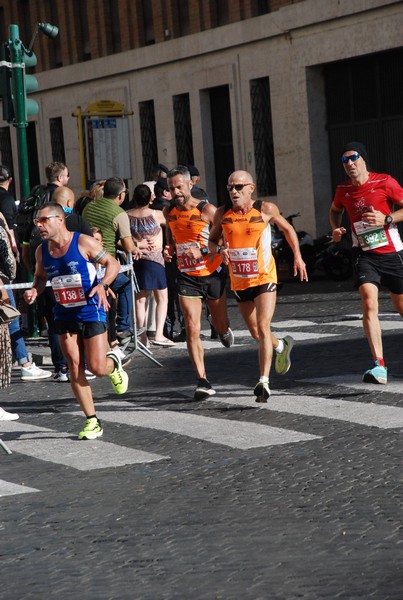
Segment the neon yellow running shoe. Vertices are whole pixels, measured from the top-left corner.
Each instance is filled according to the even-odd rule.
[[[291,366],[291,361],[290,356],[292,349],[294,345],[294,339],[290,336],[285,336],[283,339],[284,348],[282,352],[276,353],[275,362],[275,371],[279,374],[283,375],[287,373]]]
[[[90,417],[92,418],[87,418],[86,423],[82,431],[78,435],[78,440],[92,440],[102,436],[103,435],[103,431],[101,423],[97,417]]]
[[[115,364],[115,369],[109,375],[112,385],[116,394],[123,394],[127,391],[128,387],[128,375],[123,369],[120,358],[113,352],[108,352],[106,356],[113,360]]]

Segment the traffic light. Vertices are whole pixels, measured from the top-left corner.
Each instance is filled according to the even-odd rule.
[[[38,83],[37,78],[33,75],[25,73],[27,68],[35,67],[37,64],[37,58],[34,52],[28,51],[24,48],[22,56],[23,62],[25,63],[24,78],[24,85],[25,107],[25,120],[27,120],[27,117],[38,114],[39,110],[39,106],[37,102],[33,99],[26,97],[31,93],[37,91],[38,87]]]
[[[0,96],[2,99],[2,103],[3,121],[12,122],[14,118],[14,109],[12,100],[11,83],[11,79],[12,73],[11,69],[10,52],[9,47],[7,43],[3,43],[1,46],[1,57],[0,78]]]

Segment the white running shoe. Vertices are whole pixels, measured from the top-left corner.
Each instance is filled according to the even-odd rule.
[[[21,367],[21,380],[26,381],[40,380],[48,378],[52,376],[52,372],[50,371],[44,370],[36,366],[33,362],[31,366],[25,367]]]
[[[11,413],[6,411],[2,408],[0,406],[0,421],[10,421],[19,419],[19,415],[15,413]]]
[[[124,360],[126,355],[125,354],[121,347],[118,346],[114,346],[111,350],[120,360]]]
[[[90,370],[86,369],[85,370],[85,376],[88,381],[96,379],[96,375],[93,374]]]

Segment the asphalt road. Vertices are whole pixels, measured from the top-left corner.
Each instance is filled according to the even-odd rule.
[[[2,600],[84,599],[110,600],[206,599],[279,600],[354,599],[401,600],[403,596],[401,541],[401,445],[403,422],[401,341],[403,324],[383,292],[380,305],[389,382],[385,387],[361,383],[362,373],[371,366],[370,354],[361,328],[359,298],[349,282],[338,284],[317,279],[305,285],[288,281],[280,292],[273,331],[295,337],[292,368],[286,376],[271,375],[272,395],[267,405],[256,405],[252,390],[258,378],[257,346],[247,335],[232,297],[227,301],[237,344],[228,350],[209,338],[207,322],[203,326],[208,376],[218,394],[205,402],[192,401],[195,380],[184,343],[174,348],[153,348],[154,356],[164,365],[161,369],[138,352],[128,369],[131,384],[125,396],[114,396],[109,380],[91,382],[104,428],[104,437],[94,442],[80,442],[75,438],[84,421],[68,385],[48,380],[24,384],[14,371],[12,387],[0,392],[0,406],[20,414],[19,422],[0,422],[0,435],[13,452],[10,456],[0,450],[1,561],[0,586]],[[45,345],[34,343],[31,349],[46,362],[48,354]]]

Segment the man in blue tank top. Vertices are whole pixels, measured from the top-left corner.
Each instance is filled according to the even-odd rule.
[[[107,336],[106,313],[108,306],[107,294],[110,282],[114,281],[120,269],[118,261],[104,250],[100,243],[94,237],[66,230],[64,209],[57,203],[49,202],[39,210],[35,222],[43,241],[36,251],[36,268],[32,288],[23,293],[27,304],[32,304],[44,290],[49,279],[56,301],[54,310],[55,320],[55,329],[59,337],[61,347],[69,366],[71,387],[87,419],[84,428],[78,435],[79,439],[94,439],[102,436],[103,430],[100,422],[96,415],[91,387],[85,376],[85,366],[98,377],[109,376],[116,393],[123,394],[128,388],[128,375],[123,369],[119,358],[112,352],[107,352]],[[105,266],[105,274],[101,283],[97,279],[96,263]]]

